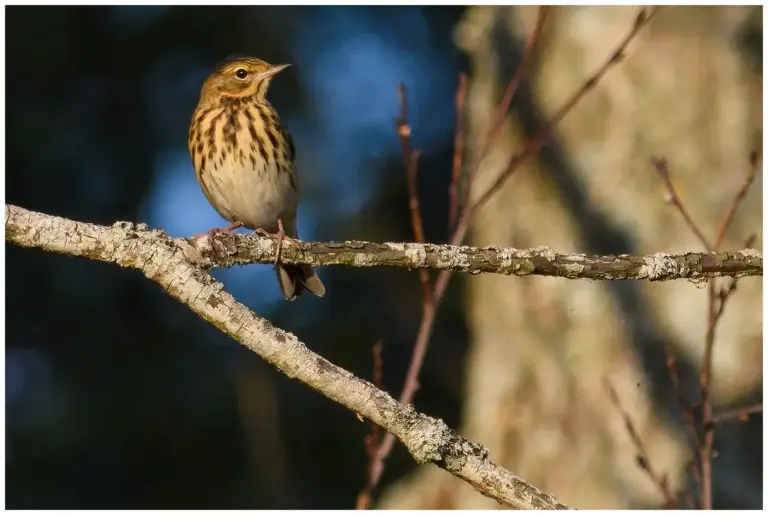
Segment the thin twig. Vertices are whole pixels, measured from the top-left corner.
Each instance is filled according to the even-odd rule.
[[[399,88],[401,109],[401,116],[398,122],[398,127],[408,127],[408,130],[399,130],[403,148],[404,158],[407,170],[411,218],[414,236],[418,243],[424,243],[424,235],[417,188],[417,169],[420,150],[411,151],[410,136],[411,132],[407,116],[407,98],[405,85],[401,83]],[[401,393],[400,400],[401,404],[410,404],[418,387],[418,377],[426,350],[416,345],[413,352],[413,357],[409,366]],[[419,276],[423,289],[422,318],[428,313],[434,311],[433,294],[427,269],[419,269]]]
[[[717,323],[722,316],[728,299],[733,296],[737,289],[738,281],[735,277],[726,288],[724,287],[720,289],[717,295],[717,299],[718,303],[715,315],[715,322]],[[756,234],[751,234],[745,243],[745,248],[751,248],[756,240]]]
[[[711,405],[709,401],[709,386],[715,325],[716,321],[714,301],[715,301],[715,282],[711,279],[708,283],[708,316],[707,331],[705,339],[705,348],[700,379],[700,386],[702,394],[700,404],[705,422],[702,438],[697,438],[698,449],[694,448],[694,452],[698,451],[697,471],[700,478],[701,496],[701,508],[706,509],[711,509],[711,454],[714,437],[714,432],[708,430],[706,421],[711,419]],[[667,200],[680,213],[689,229],[700,241],[707,251],[711,251],[712,247],[707,238],[690,215],[673,184],[667,160],[662,157],[652,159],[652,164],[661,178],[666,189]],[[689,412],[694,410],[696,406],[682,408],[687,422],[689,417],[693,418],[693,414]]]
[[[433,327],[437,305],[441,300],[451,275],[449,271],[444,271],[438,276],[435,286],[434,292],[429,301],[423,302],[422,316],[411,360],[399,402],[409,404],[418,385],[418,378],[428,346]],[[517,72],[507,88],[507,93],[500,106],[496,124],[491,127],[485,148],[490,150],[492,143],[491,138],[495,138],[499,130],[496,125],[500,128],[520,79]],[[394,437],[387,433],[379,450],[379,458],[376,462],[375,472],[376,472],[374,485],[378,480],[383,469],[383,462],[391,450],[394,443]],[[460,168],[455,159],[451,189],[454,193],[454,199],[458,188],[458,175]],[[401,120],[405,120],[407,116],[404,86],[401,85],[400,93],[401,101]],[[467,179],[464,205],[468,205],[469,194],[475,173],[471,170]],[[411,133],[407,131],[399,131],[401,139],[405,139]],[[450,200],[450,210],[456,205],[456,200]],[[477,162],[475,169],[479,168],[482,157]],[[540,19],[546,11],[542,8],[540,12]],[[539,29],[542,23],[537,23],[537,32]],[[536,37],[528,39],[532,44]],[[404,154],[408,152],[404,143]],[[457,105],[460,103],[457,93]],[[462,92],[461,104],[464,101]],[[518,70],[522,70],[522,62]],[[487,153],[486,149],[483,154]]]
[[[737,288],[738,280],[734,279],[730,283],[727,287],[723,287],[716,294],[716,301],[717,299],[715,314],[715,324],[721,318],[724,312],[725,307],[729,298],[734,294]]]
[[[372,468],[380,444],[381,436],[381,430],[378,425],[369,420],[370,428],[370,432],[365,439],[365,448],[369,463],[368,473],[365,486],[358,496],[356,504],[356,509],[361,510],[365,510],[370,508],[372,501]],[[372,381],[374,385],[381,390],[383,390],[383,370],[382,347],[382,341],[378,340],[372,347],[373,367],[373,374]]]
[[[711,399],[711,386],[713,351],[716,327],[722,316],[727,299],[736,291],[737,278],[729,287],[718,294],[715,280],[710,278],[708,286],[708,325],[702,369],[700,379],[700,385],[702,393],[701,400],[703,415],[704,445],[701,449],[702,477],[703,482],[702,493],[702,509],[712,509],[712,463],[715,434],[715,424]],[[742,187],[738,190],[721,222],[716,245],[712,250],[716,251],[725,239],[727,230],[738,207],[745,197],[749,188],[753,183],[759,161],[757,152],[753,152],[750,157],[750,165]],[[748,242],[753,242],[754,238],[750,236]],[[719,298],[720,302],[719,310],[716,304]]]
[[[396,122],[397,129],[401,142],[406,171],[409,196],[409,208],[413,233],[416,243],[424,243],[425,239],[418,192],[418,160],[421,154],[420,149],[413,150],[410,142],[411,128],[408,121],[407,98],[407,91],[404,83],[399,84],[399,93],[401,113]],[[425,303],[431,303],[432,294],[428,271],[424,269],[419,269],[419,277],[423,288]]]
[[[515,172],[525,160],[540,149],[547,141],[553,128],[576,106],[586,94],[595,88],[609,70],[623,59],[627,47],[640,31],[644,27],[654,18],[662,6],[655,6],[651,8],[641,7],[630,31],[620,43],[600,69],[586,80],[582,85],[545,124],[538,134],[524,143],[522,149],[511,158],[506,167],[483,193],[474,204],[467,202],[464,207],[453,241],[462,241],[468,229],[473,213],[485,204],[503,185]]]
[[[414,237],[418,243],[424,243],[424,235],[417,188],[417,170],[420,151],[411,149],[410,140],[411,129],[407,118],[407,92],[405,86],[402,82],[399,86],[399,93],[401,113],[397,123],[398,133],[400,137],[407,174],[409,194],[409,206]],[[401,393],[399,402],[405,405],[410,404],[418,387],[418,377],[426,351],[426,344],[420,345],[416,343]],[[394,445],[394,437],[391,433],[387,433],[370,461],[369,474],[369,490],[376,487],[383,473],[384,461],[391,451]],[[432,289],[427,269],[419,269],[419,277],[423,288],[422,319],[432,316],[435,308]]]
[[[456,124],[454,140],[454,152],[452,164],[452,179],[449,188],[449,233],[455,229],[456,220],[458,215],[458,199],[457,194],[461,177],[461,170],[463,162],[464,132],[463,116],[466,93],[467,75],[463,73],[459,73],[459,83],[456,95]]]
[[[537,19],[534,29],[526,39],[523,50],[521,60],[507,87],[504,95],[496,111],[496,117],[490,127],[481,151],[467,177],[466,186],[463,196],[462,209],[471,204],[471,189],[481,165],[490,152],[502,128],[511,104],[522,80],[523,73],[526,69],[532,55],[534,46],[538,40],[550,10],[552,6],[540,6],[537,13]]]
[[[407,160],[407,169],[409,192],[410,197],[409,202],[409,207],[411,214],[411,218],[414,238],[417,243],[425,243],[425,238],[420,210],[420,203],[417,191],[417,184],[418,164],[421,154],[421,150],[417,149],[412,151]]]
[[[690,409],[698,407],[702,409],[703,438],[699,441],[698,450],[699,457],[701,494],[701,509],[712,509],[712,464],[715,433],[715,424],[711,399],[711,388],[712,366],[716,327],[723,313],[727,301],[736,291],[736,278],[727,288],[723,288],[718,292],[715,280],[711,278],[708,283],[708,293],[707,328],[704,352],[699,380],[701,399],[698,406],[694,405]],[[663,158],[654,158],[652,162],[664,183],[670,203],[678,210],[689,228],[701,242],[707,251],[716,252],[724,241],[737,209],[754,181],[760,159],[759,152],[751,152],[747,174],[741,186],[735,195],[719,225],[715,246],[710,245],[709,241],[689,214],[673,185],[667,161]],[[751,245],[754,241],[755,237],[751,235],[747,243]],[[688,410],[684,409],[685,416],[689,417]]]
[[[400,117],[396,119],[396,125],[397,133],[400,138],[405,166],[409,197],[409,208],[414,236],[417,242],[424,243],[424,238],[423,227],[419,209],[419,204],[417,186],[417,160],[419,151],[413,151],[410,142],[411,128],[408,122],[407,113],[407,92],[404,84],[400,83],[398,88],[399,94],[401,112]],[[414,152],[417,157],[413,158]]]
[[[716,324],[717,320],[715,308],[715,281],[711,279],[708,283],[708,327],[705,342],[705,347],[700,381],[704,439],[703,445],[700,449],[702,476],[702,509],[708,510],[712,508],[712,459],[714,440],[713,412],[711,402],[711,382],[712,360]]]
[[[751,415],[763,412],[763,404],[756,404],[736,409],[728,410],[713,417],[713,421],[715,424],[738,419],[743,422],[747,421]]]
[[[665,347],[666,365],[673,388],[676,393],[678,403],[683,415],[684,424],[688,431],[689,445],[692,454],[691,461],[689,465],[692,470],[694,478],[698,487],[701,488],[701,479],[698,450],[700,446],[699,440],[699,436],[696,429],[694,409],[686,402],[680,381],[679,374],[677,370],[676,360],[673,353],[669,348]],[[691,509],[695,509],[695,505],[691,493],[687,491],[686,500]]]
[[[695,484],[700,490],[702,485],[701,470],[698,461],[698,453],[696,453],[694,448],[693,456],[686,465],[686,469],[691,471],[691,474],[694,478]],[[686,491],[686,500],[688,504],[691,509],[696,509],[696,506],[693,494],[694,493],[690,491]]]
[[[717,235],[716,242],[713,248],[715,250],[719,250],[724,242],[726,234],[733,220],[738,207],[743,200],[755,179],[762,156],[762,150],[751,152],[749,159],[748,172],[743,182],[741,187],[734,197],[725,216],[721,222]]]
[[[512,101],[522,81],[523,74],[526,70],[532,56],[535,44],[538,40],[550,10],[552,6],[540,6],[537,13],[537,17],[534,29],[528,36],[525,41],[520,64],[517,67],[515,72],[508,85],[498,109],[496,113],[496,118],[490,129],[485,141],[485,145],[478,161],[482,161],[488,154],[504,123]]]
[[[726,411],[714,416],[711,420],[716,424],[723,422],[727,422],[731,420],[738,420],[745,422],[748,420],[750,415],[754,415],[763,412],[763,404],[754,404],[752,405]]]
[[[652,164],[662,179],[667,192],[667,199],[681,214],[686,224],[689,228],[699,240],[707,251],[712,251],[712,246],[708,239],[691,217],[676,190],[672,181],[668,163],[666,158],[661,157],[659,158],[652,158]]]
[[[526,144],[521,152],[512,157],[505,171],[497,178],[495,182],[481,197],[480,201],[474,204],[468,201],[462,207],[456,230],[450,239],[451,245],[459,245],[463,242],[473,214],[512,174],[522,161],[541,147],[552,129],[581,99],[589,91],[593,89],[611,67],[620,60],[626,47],[639,31],[658,11],[661,7],[653,7],[648,14],[645,7],[641,9],[629,34],[621,43],[606,64],[584,83],[577,92],[555,115],[545,126],[533,142]],[[418,331],[406,383],[416,385],[418,377],[434,326],[435,315],[452,276],[452,270],[443,270],[436,279],[431,304],[423,309],[421,322]],[[378,482],[383,468],[384,460],[394,444],[394,436],[388,433],[384,438],[375,462],[374,485]],[[407,404],[412,400],[410,396],[401,395],[400,402]],[[467,183],[467,190],[471,188],[474,176],[471,171]],[[492,148],[492,140],[487,147]]]
[[[436,310],[446,288],[450,272],[444,271],[439,274],[435,284],[433,303],[423,303],[422,317],[408,370],[399,402],[403,404],[409,405],[418,386],[418,377],[428,348],[428,344],[434,325]],[[383,471],[384,461],[393,448],[395,438],[391,433],[387,433],[381,445],[372,469],[373,482],[374,486],[377,484]]]
[[[624,422],[625,427],[637,451],[637,461],[638,465],[648,476],[657,487],[664,498],[666,509],[677,509],[678,504],[669,489],[667,474],[659,475],[654,469],[645,448],[643,441],[636,429],[634,424],[629,415],[622,407],[618,394],[610,383],[607,378],[604,378],[604,385],[609,394],[609,398],[620,413]]]

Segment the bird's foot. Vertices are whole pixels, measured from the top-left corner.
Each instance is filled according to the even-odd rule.
[[[260,228],[255,229],[254,232],[265,237],[277,240],[277,246],[276,257],[274,263],[276,267],[280,261],[282,249],[282,245],[284,241],[288,241],[295,245],[300,249],[300,247],[297,240],[286,235],[283,224],[281,219],[278,219],[278,230],[276,233],[272,233]]]
[[[223,235],[232,235],[232,231],[241,227],[243,227],[243,224],[239,222],[235,222],[224,228],[213,228],[206,232],[194,235],[193,238],[208,237],[213,237]]]

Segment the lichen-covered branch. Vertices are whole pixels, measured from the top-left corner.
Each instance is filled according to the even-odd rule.
[[[576,279],[613,280],[648,280],[703,279],[725,276],[736,277],[761,276],[763,272],[762,253],[754,248],[733,252],[693,252],[677,254],[659,253],[646,256],[619,255],[615,256],[590,256],[582,254],[562,254],[548,248],[523,249],[407,243],[376,243],[361,241],[336,242],[301,242],[301,250],[284,243],[281,259],[288,263],[305,263],[313,266],[394,267],[413,269],[427,268],[476,274],[483,273],[494,273],[519,276],[536,275]],[[186,240],[202,267],[229,267],[237,264],[274,263],[275,244],[272,240],[246,235],[235,234]]]
[[[413,269],[427,268],[476,274],[493,273],[522,276],[535,275],[577,279],[610,280],[647,280],[654,281],[684,279],[700,280],[727,276],[732,277],[763,276],[762,252],[755,249],[745,249],[735,252],[692,252],[677,254],[659,253],[646,256],[619,255],[615,256],[590,256],[582,254],[562,254],[546,247],[524,249],[407,243],[376,243],[361,241],[340,242],[302,242],[300,250],[288,241],[284,243],[281,258],[285,263],[305,263],[313,266],[394,267]],[[148,229],[146,225],[119,222],[109,227],[78,223],[81,228],[94,232],[110,231],[120,227],[132,226],[135,234],[172,241],[181,247],[190,262],[202,268],[228,267],[256,263],[274,263],[276,249],[274,240],[246,234],[221,235],[171,240],[160,232]],[[14,206],[7,206],[7,211],[21,209]]]
[[[171,239],[160,230],[151,230],[128,223],[117,223],[110,227],[78,222],[6,205],[6,241],[25,247],[33,247],[52,252],[107,262],[139,270],[148,278],[158,284],[172,297],[184,304],[200,316],[276,367],[289,377],[297,379],[331,399],[377,424],[397,437],[407,448],[417,462],[435,464],[469,483],[479,491],[505,505],[522,509],[565,509],[569,508],[489,460],[488,450],[459,436],[443,422],[415,411],[411,405],[403,406],[385,392],[331,363],[309,349],[293,335],[276,327],[235,300],[212,276],[189,260],[196,250],[182,241]]]

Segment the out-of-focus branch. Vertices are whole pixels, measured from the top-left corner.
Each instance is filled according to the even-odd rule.
[[[461,218],[463,222],[457,227],[456,236],[461,240],[468,228],[472,212],[483,206],[503,185],[515,172],[526,159],[543,147],[555,126],[581,101],[586,94],[594,89],[607,72],[621,61],[627,48],[637,35],[658,13],[662,6],[641,7],[630,30],[626,36],[612,52],[604,64],[591,76],[576,91],[546,123],[537,135],[527,141],[520,150],[512,157],[504,170],[500,173],[489,187],[482,193],[474,204],[467,203]],[[540,18],[545,15],[540,12]]]
[[[713,423],[721,423],[733,420],[747,421],[751,415],[757,414],[763,412],[763,404],[757,404],[730,410],[721,413],[713,417]]]
[[[410,143],[411,128],[408,122],[407,113],[407,94],[405,86],[402,82],[399,86],[401,109],[401,114],[396,123],[398,134],[401,140],[409,194],[409,208],[411,216],[411,223],[415,241],[422,244],[426,241],[422,221],[418,191],[418,161],[421,154],[420,149],[413,150]],[[419,277],[422,284],[425,304],[430,306],[432,294],[428,271],[422,267],[419,271]]]
[[[371,429],[370,433],[365,437],[365,446],[367,458],[369,463],[365,485],[357,497],[356,506],[357,510],[369,509],[372,503],[372,491],[375,486],[374,481],[374,469],[377,455],[379,451],[381,438],[381,429],[374,423],[370,421]],[[372,349],[373,365],[373,383],[376,388],[383,390],[383,374],[382,341],[380,340],[374,344]]]
[[[508,165],[474,205],[470,201],[471,189],[481,162],[494,143],[515,93],[522,78],[522,74],[536,42],[542,30],[550,7],[543,6],[538,9],[538,16],[535,28],[526,41],[521,64],[508,86],[498,110],[496,121],[489,129],[488,137],[484,146],[485,150],[467,174],[463,206],[459,209],[457,199],[458,180],[457,169],[455,163],[452,181],[449,191],[449,220],[455,217],[454,213],[459,210],[460,214],[450,240],[451,245],[459,245],[463,242],[475,211],[486,202],[517,169],[522,162],[541,148],[547,140],[552,129],[581,99],[588,91],[592,90],[607,71],[623,57],[623,53],[629,43],[639,31],[658,11],[660,7],[654,7],[650,11],[645,8],[640,9],[632,29],[602,68],[586,81],[545,126],[539,134],[525,144],[523,149],[512,157]],[[452,275],[453,268],[447,268],[440,273],[435,281],[430,302],[425,303],[407,376],[406,385],[411,384],[411,379],[417,380],[423,359],[426,354],[434,325],[436,314]],[[374,463],[377,481],[383,469],[383,462],[394,442],[394,437],[388,433],[382,442],[377,459]],[[457,104],[463,104],[463,97],[457,96]]]
[[[549,13],[552,6],[540,6],[537,13],[537,18],[534,29],[526,38],[520,62],[506,89],[503,97],[498,107],[495,119],[490,127],[481,151],[472,168],[468,171],[462,207],[462,220],[468,221],[476,207],[471,205],[471,190],[481,164],[489,154],[497,137],[503,126],[512,101],[522,81],[524,71],[528,68],[528,64],[532,56],[534,47],[540,36]],[[530,148],[528,153],[523,152],[517,155],[522,159],[536,150]],[[542,143],[548,135],[548,131],[539,135]],[[569,108],[560,114],[561,118]]]
[[[678,210],[688,227],[700,241],[706,250],[711,250],[712,246],[707,238],[702,231],[691,217],[676,190],[672,181],[667,160],[662,157],[652,159],[652,163],[663,182],[666,189],[666,199],[674,208]]]
[[[412,228],[416,241],[423,244],[425,240],[422,223],[417,186],[418,157],[421,151],[411,149],[410,140],[411,129],[407,117],[407,98],[405,85],[401,83],[399,87],[401,114],[397,122],[398,133],[401,139],[408,182]],[[411,403],[418,388],[418,377],[425,357],[428,342],[419,340],[414,347],[399,399],[399,403],[407,405]],[[384,469],[384,462],[394,446],[394,437],[388,433],[379,444],[374,454],[369,457],[369,477],[368,490],[376,488]],[[419,277],[423,288],[422,319],[431,318],[434,314],[434,304],[432,287],[427,270],[422,268],[419,272]]]
[[[743,200],[755,179],[762,157],[762,152],[759,150],[751,153],[749,160],[748,171],[740,188],[734,197],[725,216],[721,222],[714,247],[715,250],[720,249],[724,241],[728,230],[733,220],[738,207]]]
[[[737,278],[726,288],[717,289],[715,278],[708,280],[708,313],[704,352],[699,381],[701,392],[701,400],[689,406],[683,406],[686,423],[696,430],[692,423],[693,413],[697,408],[701,408],[703,437],[698,442],[698,464],[694,458],[694,472],[701,485],[701,509],[712,509],[712,463],[715,434],[715,421],[711,399],[711,385],[713,353],[716,327],[723,314],[727,300],[736,292]],[[663,158],[653,158],[652,163],[662,179],[667,193],[667,199],[680,213],[689,229],[694,233],[708,252],[715,252],[721,247],[738,208],[754,181],[762,156],[761,151],[753,151],[749,157],[748,169],[741,186],[734,196],[720,223],[714,246],[710,242],[689,214],[681,198],[674,187],[667,160]],[[753,234],[747,241],[747,246],[753,245],[756,238]]]
[[[452,164],[452,178],[449,188],[449,233],[453,231],[457,222],[459,203],[458,194],[463,162],[464,138],[464,107],[466,95],[467,83],[467,75],[462,72],[459,76],[459,83],[456,95],[456,115],[457,117],[454,138],[454,152]]]
[[[678,509],[678,504],[669,487],[667,474],[659,474],[654,468],[645,449],[645,446],[630,416],[624,409],[621,404],[618,394],[608,380],[604,378],[604,385],[609,395],[610,399],[621,415],[627,432],[634,444],[637,452],[637,462],[640,468],[644,471],[657,487],[665,501],[665,509]]]
[[[173,240],[159,230],[144,230],[127,223],[119,223],[106,227],[61,218],[6,205],[6,242],[22,246],[110,263],[139,270],[149,279],[157,283],[172,297],[292,378],[296,379],[350,410],[372,421],[402,441],[417,462],[435,464],[467,482],[482,493],[507,506],[524,509],[565,509],[569,508],[489,460],[488,449],[461,437],[440,420],[429,417],[397,402],[385,392],[314,353],[293,335],[276,327],[238,302],[209,274],[190,263],[178,240]]]
[[[678,404],[681,410],[686,431],[688,435],[690,448],[695,451],[699,446],[699,438],[696,428],[694,417],[694,407],[688,404],[684,396],[679,376],[675,357],[671,349],[665,346],[666,365],[671,381],[673,389],[677,397]],[[695,453],[685,468],[690,470],[696,484],[700,489],[702,484],[701,472]],[[692,492],[686,490],[685,495],[688,509],[695,509],[696,507]]]

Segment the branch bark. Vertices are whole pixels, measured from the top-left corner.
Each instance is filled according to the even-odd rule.
[[[491,273],[522,276],[535,275],[576,279],[609,280],[642,280],[659,281],[685,279],[703,280],[715,277],[732,277],[763,276],[762,252],[755,249],[745,249],[735,252],[692,252],[676,254],[661,253],[645,256],[594,256],[558,253],[547,247],[525,249],[406,243],[376,243],[361,241],[340,242],[300,242],[301,250],[285,241],[280,259],[289,264],[308,264],[312,266],[393,267],[413,269],[429,268],[474,274]],[[270,239],[240,234],[171,239],[161,231],[148,229],[147,225],[118,222],[110,227],[59,219],[59,223],[67,222],[76,223],[79,230],[93,238],[101,237],[113,240],[130,228],[134,235],[155,244],[172,242],[181,248],[190,263],[204,269],[259,263],[272,264],[275,258],[275,242]],[[6,207],[6,239],[24,246],[23,230],[15,221],[23,213],[47,216],[10,205]],[[66,247],[61,250],[51,248],[46,250],[68,254],[74,249]]]
[[[645,256],[588,256],[584,254],[563,254],[546,247],[525,249],[408,243],[377,243],[362,241],[340,242],[301,242],[301,250],[285,244],[280,258],[288,263],[304,263],[316,266],[343,265],[357,267],[388,267],[447,270],[472,274],[491,273],[522,276],[535,275],[576,279],[615,280],[645,280],[658,281],[684,279],[702,280],[714,277],[732,277],[761,276],[763,272],[762,253],[755,249],[745,249],[735,252],[694,252],[675,254],[661,253]],[[256,263],[274,263],[275,244],[272,240],[249,235],[217,235],[212,242],[207,236],[187,241],[199,256],[199,264],[204,267],[225,267]]]
[[[238,302],[223,289],[223,285],[189,259],[198,251],[184,240],[170,238],[161,230],[148,230],[145,225],[119,222],[109,227],[74,221],[6,205],[6,241],[24,247],[32,247],[51,252],[111,263],[141,271],[147,278],[157,283],[172,297],[276,367],[287,376],[298,380],[336,402],[372,421],[393,434],[404,444],[418,464],[432,463],[469,483],[481,493],[505,505],[520,509],[569,509],[554,499],[491,461],[486,448],[461,437],[440,420],[415,411],[411,405],[403,406],[385,392],[314,353],[293,335],[276,327]]]

